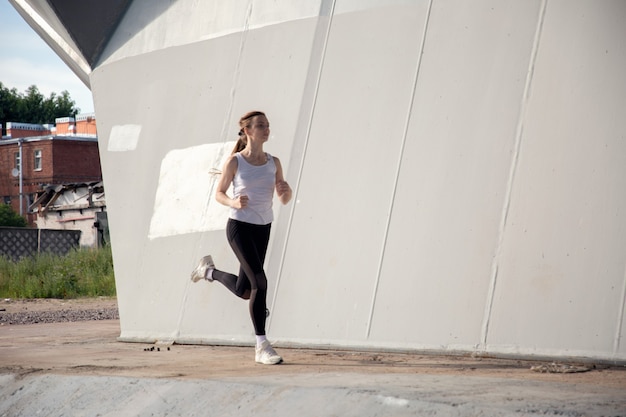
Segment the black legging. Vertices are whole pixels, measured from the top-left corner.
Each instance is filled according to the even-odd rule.
[[[265,335],[267,284],[267,279],[263,267],[268,246],[270,234],[271,224],[263,225],[257,225],[239,221],[229,218],[226,230],[229,243],[240,263],[240,270],[238,276],[215,269],[212,276],[214,280],[219,282],[240,298],[250,300],[249,304],[250,314],[254,327],[256,335]]]

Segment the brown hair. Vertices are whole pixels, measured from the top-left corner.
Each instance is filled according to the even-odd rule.
[[[246,147],[247,141],[247,137],[243,129],[251,126],[252,119],[257,116],[265,116],[265,113],[258,111],[252,111],[245,114],[241,117],[239,121],[240,129],[239,134],[238,132],[239,137],[232,152],[234,154],[241,151]]]

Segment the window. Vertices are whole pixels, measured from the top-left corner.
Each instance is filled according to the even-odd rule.
[[[20,154],[19,152],[15,152],[14,155],[14,165],[15,169],[20,170],[21,162]]]
[[[41,171],[42,169],[42,151],[40,150],[35,150],[34,153],[34,170],[37,171]]]

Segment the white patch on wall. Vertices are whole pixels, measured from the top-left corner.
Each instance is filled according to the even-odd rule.
[[[131,151],[136,149],[141,131],[142,127],[141,125],[128,124],[126,125],[117,125],[112,128],[109,139],[107,150],[111,152],[118,152]]]
[[[156,194],[148,238],[152,239],[183,234],[225,229],[228,216],[229,208],[218,203],[214,198],[215,190],[219,177],[211,172],[222,168],[225,161],[234,146],[234,142],[210,144],[169,151],[161,163],[159,181]]]

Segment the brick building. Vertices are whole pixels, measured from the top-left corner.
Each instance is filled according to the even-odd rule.
[[[28,207],[35,200],[37,192],[42,190],[44,186],[51,184],[86,183],[102,180],[94,114],[78,115],[76,119],[68,117],[56,119],[56,126],[8,122],[6,128],[7,134],[0,139],[0,203],[10,204],[16,212],[21,213],[33,226],[37,215],[28,213]]]

